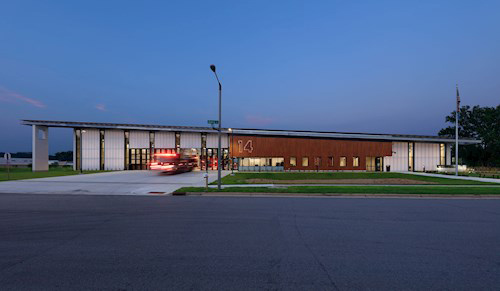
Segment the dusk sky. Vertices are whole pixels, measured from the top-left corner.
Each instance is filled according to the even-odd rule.
[[[217,119],[217,83],[208,65],[216,64],[223,87],[223,127],[233,127],[435,135],[445,124],[445,118],[455,107],[455,83],[459,83],[463,105],[497,106],[500,100],[500,1],[166,1],[0,1],[0,151],[31,151],[31,127],[20,125],[20,119],[30,119],[205,126],[208,119]],[[71,129],[50,129],[50,153],[72,149]]]

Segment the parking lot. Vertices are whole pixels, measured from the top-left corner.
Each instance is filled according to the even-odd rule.
[[[203,186],[205,182],[204,177],[205,172],[197,171],[173,175],[160,174],[156,172],[146,171],[121,171],[114,172],[56,177],[5,182],[0,183],[0,193],[55,194],[67,194],[120,195],[155,195],[168,194],[181,187],[192,186]],[[217,179],[217,171],[208,171],[209,183]],[[229,171],[223,171],[223,176],[229,174]]]

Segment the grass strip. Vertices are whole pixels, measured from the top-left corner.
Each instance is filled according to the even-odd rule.
[[[174,191],[177,193],[196,192],[233,192],[256,193],[318,193],[373,194],[447,194],[451,195],[468,194],[476,195],[485,194],[500,194],[500,187],[451,187],[413,186],[333,186],[291,186],[278,188],[268,187],[226,187],[219,191],[215,188],[209,188],[208,191],[203,187],[184,187]]]
[[[42,178],[62,176],[75,175],[80,174],[80,171],[75,171],[70,167],[59,167],[55,168],[49,168],[49,171],[43,172],[32,172],[32,168],[10,168],[10,179],[8,179],[8,174],[5,168],[0,169],[0,181],[32,179],[37,178]],[[88,174],[104,172],[110,172],[108,171],[83,171],[83,174]]]
[[[228,175],[222,178],[222,183],[226,185],[237,184],[253,184],[248,181],[250,179],[287,180],[310,180],[333,179],[381,179],[396,178],[413,180],[418,181],[431,182],[443,185],[481,185],[496,184],[485,182],[454,179],[448,178],[432,177],[408,174],[400,173],[382,172],[384,173],[360,172],[307,172],[303,173],[299,172],[264,172],[260,173],[236,173],[232,176]],[[212,184],[216,184],[215,180]]]

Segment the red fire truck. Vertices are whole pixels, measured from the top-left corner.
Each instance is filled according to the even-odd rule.
[[[179,173],[192,171],[197,165],[196,157],[185,154],[173,153],[164,153],[162,154],[154,154],[154,161],[150,165],[150,169],[155,171],[159,171],[165,173]]]

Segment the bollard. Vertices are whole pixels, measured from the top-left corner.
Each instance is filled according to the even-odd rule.
[[[208,173],[206,173],[204,174],[205,182],[205,191],[208,191]]]

